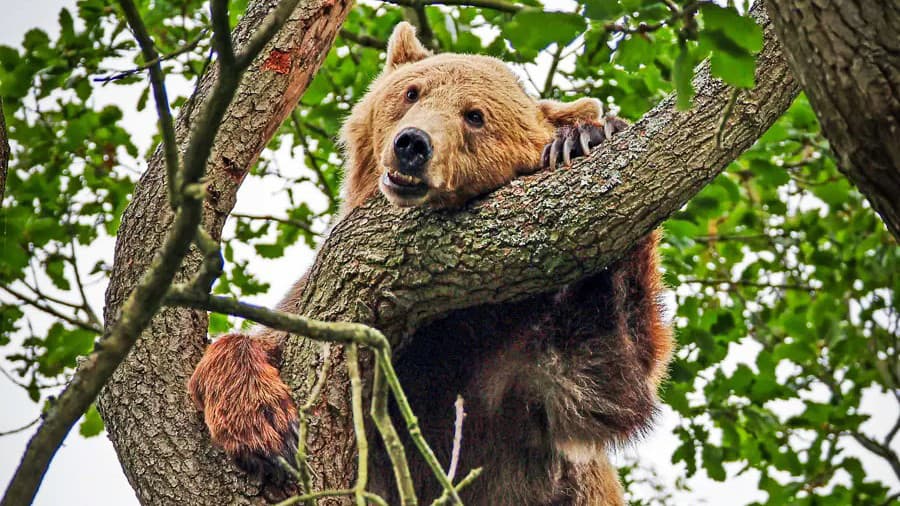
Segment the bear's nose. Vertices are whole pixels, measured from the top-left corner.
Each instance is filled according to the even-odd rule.
[[[427,133],[417,128],[409,127],[404,129],[395,137],[394,144],[394,151],[396,159],[396,170],[406,175],[419,176],[426,166],[432,155],[433,150],[430,137]]]

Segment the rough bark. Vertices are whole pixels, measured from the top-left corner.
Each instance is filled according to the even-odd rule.
[[[719,124],[733,91],[710,75],[707,64],[700,68],[694,84],[698,94],[690,111],[678,111],[671,97],[588,159],[571,167],[519,179],[460,212],[396,209],[380,197],[359,208],[338,223],[322,247],[294,309],[305,316],[332,321],[353,321],[369,324],[383,331],[398,346],[415,328],[455,308],[509,300],[553,289],[600,270],[695,195],[781,116],[799,91],[782,55],[781,48],[759,4],[753,10],[765,24],[765,47],[759,56],[755,90],[739,92],[718,146],[716,139]],[[329,409],[311,424],[312,468],[324,479],[316,485],[345,488],[352,484],[354,464],[353,441],[346,374],[332,374],[325,393]],[[296,338],[286,345],[282,375],[294,388],[297,399],[305,398],[319,362],[318,343]],[[332,354],[332,371],[344,371],[341,354]]]
[[[837,158],[840,169],[866,196],[894,236],[900,239],[900,35],[900,3],[890,0],[860,0],[848,1],[826,0],[804,0],[789,2],[768,0],[767,4],[790,67],[807,95]]]
[[[160,311],[99,397],[100,410],[129,481],[143,504],[246,504],[259,501],[259,487],[234,469],[220,452],[211,449],[202,419],[187,397],[185,385],[203,350],[208,320],[203,312],[171,308]],[[302,95],[325,56],[350,8],[350,0],[314,0],[302,3],[257,62],[250,67],[222,123],[207,168],[207,199],[204,205],[203,226],[212,235],[218,238],[244,176]],[[171,225],[172,214],[167,201],[166,170],[160,149],[149,159],[148,168],[135,189],[132,201],[124,214],[117,241],[114,266],[106,296],[104,314],[107,326],[115,321],[121,305],[152,259],[147,253],[157,250]],[[216,68],[212,68],[202,79],[178,120],[177,136],[183,148],[200,103],[205,99],[214,83]],[[276,4],[276,0],[252,1],[233,35],[235,48],[241,48]],[[187,281],[200,265],[200,255],[195,252],[184,261],[178,281]]]

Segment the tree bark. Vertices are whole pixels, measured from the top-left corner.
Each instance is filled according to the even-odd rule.
[[[860,0],[848,1],[826,0],[802,0],[791,2],[767,0],[776,32],[784,48],[789,65],[806,93],[836,156],[841,170],[866,196],[894,236],[900,239],[900,35],[900,3],[890,0]]]
[[[732,97],[732,89],[710,76],[708,65],[702,65],[694,82],[697,93],[692,109],[679,112],[670,97],[587,159],[568,169],[544,172],[516,181],[459,212],[393,208],[382,198],[374,199],[339,222],[324,243],[294,309],[304,316],[325,320],[362,322],[382,330],[395,345],[401,345],[414,329],[450,310],[479,304],[506,301],[557,288],[602,269],[697,193],[769,128],[791,104],[799,89],[782,55],[780,46],[759,2],[752,11],[765,26],[765,46],[758,59],[755,90],[739,92],[718,145],[716,139],[722,117]],[[332,373],[324,393],[328,408],[311,424],[311,464],[323,488],[351,487],[355,467],[347,381],[341,354],[331,353]],[[282,374],[300,402],[305,399],[320,362],[319,343],[294,338],[286,344]]]
[[[250,482],[230,465],[224,455],[211,447],[202,418],[188,399],[185,384],[203,352],[208,320],[204,312],[167,308],[159,312],[101,394],[98,405],[128,479],[142,504],[248,504],[261,502],[259,485]],[[223,121],[207,166],[207,198],[204,204],[203,226],[212,236],[218,238],[242,180],[287,115],[292,110],[320,66],[350,8],[351,0],[313,0],[301,3],[271,44],[248,70]],[[125,298],[153,259],[146,253],[158,250],[173,218],[167,199],[166,172],[162,151],[157,148],[134,192],[133,200],[124,214],[116,245],[114,264],[104,310],[106,325],[112,325]],[[204,76],[178,119],[177,136],[183,149],[199,107],[213,86],[217,70],[214,65]],[[243,47],[278,1],[258,0],[251,3],[233,34],[235,48]],[[200,266],[201,256],[194,251],[185,261],[177,281],[189,280]]]

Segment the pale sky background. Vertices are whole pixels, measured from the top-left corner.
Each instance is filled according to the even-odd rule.
[[[86,439],[77,435],[77,425],[53,459],[34,505],[136,505],[137,500],[124,475],[105,432],[97,437]],[[25,32],[32,27],[42,28],[55,38],[57,30],[57,15],[61,7],[74,8],[75,0],[34,0],[27,2],[4,1],[4,12],[0,19],[0,44],[18,47]],[[678,495],[674,504],[742,504],[764,499],[766,495],[756,490],[757,473],[751,472],[723,483],[708,480],[701,470],[689,483],[693,492]],[[671,430],[678,424],[677,417],[665,406],[654,431],[642,441],[620,451],[618,458],[628,455],[652,463],[661,482],[672,483],[678,474],[669,460],[678,443]],[[271,283],[269,294],[247,299],[263,305],[274,305],[312,261],[312,253],[307,247],[297,246],[288,250],[283,260],[256,259],[252,267],[262,280]],[[139,113],[133,110],[138,92],[119,86],[105,86],[95,92],[94,99],[98,105],[118,104],[124,113],[123,126],[134,135],[135,144],[144,153],[156,124],[152,106]],[[281,181],[275,178],[248,177],[240,190],[236,212],[281,215],[287,206],[287,199],[280,191]],[[19,427],[35,419],[40,407],[28,399],[25,391],[4,377],[0,377],[0,433]],[[898,415],[896,402],[883,402],[885,397],[876,392],[865,396],[863,411],[874,417],[863,425],[863,433],[884,435]],[[0,487],[5,488],[34,429],[0,438]],[[900,485],[885,462],[872,456],[852,443],[847,443],[848,452],[860,456],[868,473],[900,490]],[[112,260],[113,239],[105,237],[83,251],[81,259],[86,271],[100,258]],[[302,155],[285,148],[274,157],[280,169],[287,174],[302,172]],[[752,360],[757,350],[752,343],[733,346],[727,362],[733,364]],[[89,280],[88,296],[99,315],[102,305],[106,278]],[[37,332],[52,325],[53,319],[35,311],[28,311]],[[170,96],[187,93],[189,86],[185,83],[170,82]],[[541,62],[529,70],[536,78],[547,74],[547,62]],[[569,6],[570,2],[548,2],[548,7],[560,10]],[[253,257],[251,248],[237,250],[242,257]],[[783,409],[786,414],[798,408],[787,403]],[[0,365],[10,371],[10,364],[0,357]],[[0,350],[4,356],[14,351],[9,346]],[[128,62],[121,62],[120,71],[129,68]],[[144,161],[138,161],[138,170],[146,169]],[[729,472],[738,470],[728,465]],[[322,203],[313,201],[314,208]],[[293,271],[297,276],[285,275]]]

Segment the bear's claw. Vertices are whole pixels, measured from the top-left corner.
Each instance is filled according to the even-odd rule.
[[[601,122],[586,122],[563,126],[558,129],[553,140],[544,147],[541,159],[541,167],[555,169],[558,163],[562,162],[563,167],[571,164],[572,159],[589,155],[592,148],[601,144],[628,125],[618,117],[609,117]]]

